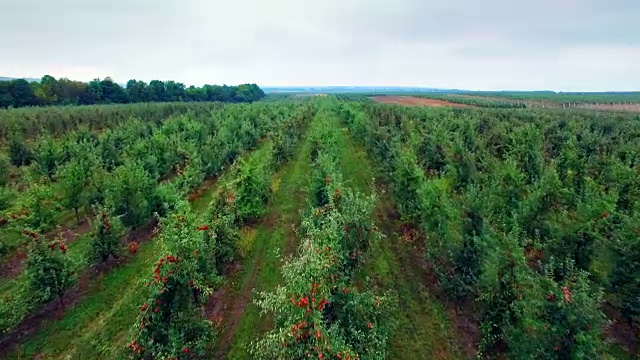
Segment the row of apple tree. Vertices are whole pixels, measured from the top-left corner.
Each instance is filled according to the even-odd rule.
[[[387,294],[375,294],[368,290],[354,287],[354,274],[360,266],[370,244],[381,239],[382,235],[372,220],[372,212],[376,202],[376,195],[367,196],[346,187],[340,171],[341,140],[334,114],[327,107],[318,111],[318,120],[324,125],[316,129],[312,138],[311,157],[313,168],[310,178],[310,207],[302,212],[303,217],[297,233],[299,244],[296,254],[282,266],[283,282],[272,291],[261,293],[257,302],[263,313],[274,317],[275,327],[258,340],[252,342],[251,353],[256,359],[301,359],[305,358],[350,359],[385,359],[389,333],[388,320],[394,304],[394,297]]]
[[[25,272],[9,280],[0,295],[1,330],[6,331],[12,329],[42,304],[57,297],[62,298],[71,281],[61,279],[76,279],[88,265],[102,263],[122,250],[121,238],[123,234],[147,224],[156,216],[164,217],[174,212],[180,199],[186,199],[189,192],[202,183],[205,177],[218,175],[234,162],[243,151],[256,147],[260,139],[272,133],[279,133],[284,126],[293,129],[289,122],[306,118],[306,108],[283,105],[230,105],[222,110],[198,117],[181,116],[167,120],[144,136],[130,136],[138,140],[123,148],[122,163],[109,168],[98,150],[102,139],[111,135],[101,134],[93,141],[81,141],[74,144],[83,149],[56,170],[56,183],[45,181],[35,186],[21,199],[27,210],[24,216],[4,225],[3,231],[13,230],[25,235],[18,246],[26,245],[29,250]],[[67,245],[54,229],[57,208],[75,210],[86,206],[92,225],[91,233]],[[177,167],[175,175],[163,180],[161,174]],[[57,185],[68,191],[56,195],[53,190]],[[59,258],[67,258],[66,263]]]
[[[314,114],[313,106],[305,106],[299,116],[286,118],[271,135],[266,150],[239,162],[225,182],[219,185],[216,195],[204,214],[198,214],[181,201],[161,222],[160,239],[163,245],[162,255],[140,286],[148,288],[147,300],[140,305],[140,314],[133,325],[127,351],[129,357],[137,359],[182,359],[205,358],[211,355],[211,346],[215,338],[215,325],[206,318],[202,309],[215,289],[221,284],[224,267],[236,259],[237,247],[241,227],[248,222],[254,222],[264,216],[271,194],[271,180],[279,166],[290,159],[295,153],[297,145],[306,132],[307,125]]]
[[[426,109],[351,102],[343,105],[340,115],[384,169],[403,220],[422,229],[426,258],[438,276],[440,288],[454,301],[471,302],[477,310],[483,335],[480,351],[487,356],[502,352],[515,359],[600,358],[608,349],[603,331],[607,323],[602,310],[606,302],[617,309],[622,320],[637,328],[640,323],[640,190],[640,122],[635,116],[536,110],[464,109]]]
[[[260,137],[271,129],[273,125],[297,112],[297,105],[231,105],[212,111],[194,111],[187,115],[173,116],[161,122],[150,122],[131,119],[120,126],[97,133],[85,129],[72,132],[61,138],[46,138],[39,141],[29,151],[36,160],[22,171],[25,187],[0,187],[0,215],[5,223],[17,223],[18,228],[26,226],[40,232],[50,231],[57,224],[57,218],[50,215],[56,211],[65,209],[75,213],[78,223],[82,212],[87,213],[94,204],[122,207],[121,213],[126,215],[123,220],[127,226],[139,226],[155,208],[150,192],[160,181],[183,173],[181,188],[186,189],[201,182],[203,177],[215,175],[224,165],[234,159],[242,149],[254,147]],[[57,203],[60,207],[47,206],[42,215],[37,212],[40,203]],[[4,247],[6,252],[17,244],[8,243]]]

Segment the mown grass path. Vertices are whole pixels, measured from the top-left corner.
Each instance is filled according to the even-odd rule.
[[[280,169],[273,180],[273,196],[268,207],[266,218],[245,232],[242,242],[247,244],[248,251],[241,271],[229,280],[223,290],[226,294],[219,299],[224,302],[223,319],[220,328],[224,329],[218,338],[216,346],[216,359],[251,359],[248,350],[251,342],[270,327],[272,319],[260,315],[258,307],[253,303],[255,292],[273,289],[280,280],[280,268],[284,256],[293,252],[296,245],[294,228],[300,221],[300,210],[304,208],[307,201],[308,175],[311,171],[310,156],[310,142],[309,133],[314,125],[313,121],[297,150],[292,161]]]
[[[400,232],[401,224],[397,219],[393,201],[382,184],[374,184],[374,180],[380,168],[374,163],[363,148],[355,143],[345,128],[341,164],[345,185],[364,193],[370,193],[376,186],[379,200],[375,210],[376,222],[386,236],[382,241],[373,245],[368,254],[365,265],[358,274],[357,281],[360,287],[371,289],[378,293],[391,290],[397,294],[399,306],[392,321],[394,326],[390,338],[389,359],[465,359],[463,347],[455,332],[449,315],[445,308],[424,285],[431,278],[421,265],[422,252],[417,245],[406,241]]]

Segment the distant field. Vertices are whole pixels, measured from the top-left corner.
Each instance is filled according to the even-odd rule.
[[[562,95],[548,96],[544,98],[534,97],[528,97],[496,96],[476,95],[457,94],[448,96],[454,101],[453,98],[458,98],[462,100],[473,100],[495,102],[506,102],[527,107],[560,108],[572,108],[598,110],[619,111],[640,112],[640,103],[635,101],[635,98],[614,98],[608,99],[604,96],[587,98],[574,97],[567,97]]]
[[[381,103],[390,104],[394,104],[412,106],[441,107],[450,107],[463,108],[474,107],[470,105],[462,104],[441,100],[432,99],[415,97],[411,96],[375,96],[370,98],[375,101]]]

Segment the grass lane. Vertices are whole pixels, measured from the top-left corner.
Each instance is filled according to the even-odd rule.
[[[232,303],[228,305],[224,321],[222,326],[225,330],[220,336],[217,342],[216,359],[250,359],[248,352],[249,344],[264,332],[270,328],[272,319],[259,315],[259,309],[253,302],[255,291],[265,291],[273,288],[279,282],[281,277],[279,269],[282,264],[283,255],[292,251],[295,247],[295,234],[292,227],[300,222],[299,210],[306,205],[308,184],[307,177],[311,170],[310,157],[310,139],[309,134],[314,124],[313,119],[293,160],[279,170],[274,178],[272,186],[274,194],[268,207],[266,218],[254,230],[245,232],[245,242],[251,244],[243,268],[238,275],[228,281],[230,288]]]
[[[399,224],[394,219],[394,204],[389,194],[379,192],[379,199],[376,209],[376,222],[386,236],[382,241],[373,245],[369,251],[365,265],[356,276],[359,286],[371,289],[375,292],[383,292],[390,289],[397,294],[399,301],[389,345],[390,359],[465,359],[464,355],[453,331],[451,322],[443,305],[424,287],[425,275],[421,268],[416,266],[414,258],[420,255],[412,245],[406,242],[397,232]],[[356,144],[345,129],[342,150],[341,169],[346,185],[364,193],[370,193],[374,186],[373,179],[379,169],[362,147]]]

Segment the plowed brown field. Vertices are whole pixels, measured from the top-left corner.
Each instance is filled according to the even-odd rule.
[[[440,107],[445,107],[468,108],[473,106],[467,105],[454,103],[446,101],[408,96],[375,96],[370,98],[374,100],[374,101],[387,104],[395,104],[409,106],[417,106]]]

